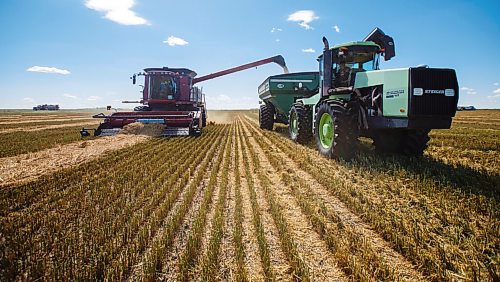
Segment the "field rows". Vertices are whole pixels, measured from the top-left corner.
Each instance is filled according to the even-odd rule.
[[[417,160],[404,157],[377,155],[368,147],[350,163],[327,160],[317,154],[313,148],[296,144],[276,132],[259,130],[255,116],[236,113],[231,124],[208,126],[200,138],[155,138],[122,150],[107,153],[96,161],[81,164],[27,183],[9,185],[0,190],[0,280],[62,280],[193,281],[272,281],[276,280],[315,281],[416,281],[497,280],[499,274],[500,216],[498,202],[498,172],[445,163],[429,157]],[[429,154],[437,158],[440,153],[445,155],[447,146],[432,145]],[[494,138],[485,140],[494,150],[498,141]],[[445,139],[451,148],[462,141]]]

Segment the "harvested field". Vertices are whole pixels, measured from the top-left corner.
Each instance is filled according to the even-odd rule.
[[[123,131],[131,134],[80,141],[74,140],[64,145],[30,154],[0,158],[0,177],[7,178],[0,192],[0,281],[37,280],[214,281],[497,281],[500,274],[499,258],[500,240],[500,159],[499,137],[500,111],[459,112],[452,129],[432,131],[430,147],[422,159],[376,153],[370,140],[363,138],[359,154],[350,162],[328,160],[319,155],[313,145],[299,145],[286,138],[287,127],[277,126],[274,132],[259,129],[255,111],[211,111],[208,118],[216,123],[205,128],[201,137],[154,138],[163,128],[133,124]],[[474,125],[474,118],[488,117],[487,124]]]
[[[94,160],[106,152],[125,148],[146,140],[146,136],[142,135],[132,136],[118,135],[91,140],[75,142],[36,152],[19,155],[11,157],[0,158],[0,187],[19,182],[27,182],[45,175],[86,162]]]
[[[16,127],[7,128],[3,129],[0,128],[0,134],[2,134],[16,132],[36,131],[54,129],[68,127],[73,127],[77,126],[82,127],[97,127],[98,125],[95,120],[88,120],[83,122],[81,121],[73,121],[66,123],[58,123],[52,124],[53,122],[49,124],[44,124],[28,126],[22,126],[20,128],[18,124]]]

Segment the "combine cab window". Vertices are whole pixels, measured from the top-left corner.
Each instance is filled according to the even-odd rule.
[[[176,79],[170,76],[162,75],[155,75],[150,77],[150,99],[172,100],[176,99],[178,95],[177,92],[177,83]]]

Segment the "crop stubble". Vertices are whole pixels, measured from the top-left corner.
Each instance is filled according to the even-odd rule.
[[[494,280],[498,278],[499,215],[498,210],[498,164],[493,161],[499,155],[495,127],[483,128],[496,122],[490,112],[483,114],[490,119],[475,130],[467,130],[468,123],[477,121],[475,116],[464,115],[450,131],[432,132],[434,138],[426,157],[419,159],[374,154],[368,145],[363,144],[362,153],[350,163],[324,159],[313,149],[295,144],[278,133],[259,130],[253,113],[244,117],[242,112],[226,114],[234,120],[229,125],[210,125],[200,138],[153,139],[121,150],[106,153],[97,160],[61,170],[26,183],[12,183],[0,189],[0,279],[91,280],[230,280],[234,281],[311,280]],[[471,146],[463,142],[465,133],[472,133]],[[472,187],[478,180],[482,187]],[[464,148],[460,152],[449,148]]]

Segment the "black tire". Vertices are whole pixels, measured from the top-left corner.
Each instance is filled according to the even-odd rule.
[[[430,139],[428,135],[430,130],[426,129],[419,130],[407,130],[401,131],[391,130],[387,130],[376,132],[373,137],[374,142],[373,143],[378,151],[383,152],[393,153],[397,153],[410,156],[421,156],[424,152],[428,145],[427,144]]]
[[[379,130],[374,133],[372,137],[373,141],[373,145],[374,145],[377,151],[385,153],[400,153],[401,149],[401,140],[403,139],[404,133],[403,131],[389,130]]]
[[[406,131],[401,143],[401,153],[405,155],[412,156],[419,156],[423,155],[424,151],[428,146],[427,144],[430,139],[428,135],[430,130],[425,129],[423,130],[410,130]]]
[[[203,108],[201,116],[202,124],[202,128],[207,126],[207,117],[206,110]]]
[[[289,135],[292,140],[300,144],[307,144],[312,138],[312,114],[310,110],[305,107],[302,103],[295,103],[291,108],[289,114]]]
[[[138,106],[134,107],[134,111],[142,112],[146,111],[150,111],[151,109],[150,110],[149,106],[141,105],[142,106]]]
[[[191,126],[190,125],[189,132],[189,136],[196,137],[198,137],[202,135],[202,129],[200,128],[194,128]]]
[[[318,150],[323,155],[329,158],[341,158],[349,161],[354,155],[357,149],[359,133],[357,123],[357,116],[358,110],[354,104],[350,104],[339,100],[331,100],[323,102],[319,105],[315,120],[314,133]],[[330,146],[325,147],[320,137],[326,133],[319,131],[326,129],[320,128],[320,123],[322,115],[329,115],[333,122],[332,141]]]
[[[272,105],[264,104],[260,106],[259,115],[259,124],[261,129],[273,130],[274,122],[274,114],[275,116],[274,108]]]

